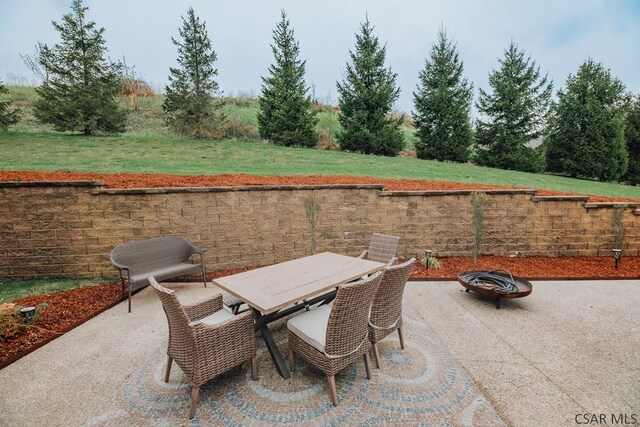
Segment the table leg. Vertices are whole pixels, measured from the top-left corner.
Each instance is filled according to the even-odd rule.
[[[501,298],[498,296],[496,296],[495,305],[496,305],[496,309],[500,309],[501,307]]]
[[[286,379],[290,378],[290,372],[283,357],[274,341],[271,331],[268,327],[269,323],[287,316],[317,303],[330,301],[335,297],[336,291],[332,291],[327,294],[319,296],[310,300],[282,310],[264,315],[258,310],[252,307],[255,317],[255,329],[260,332],[277,370],[280,375]]]
[[[264,316],[257,310],[253,309],[256,319],[256,328],[260,333],[270,354],[276,368],[279,374],[286,379],[290,378],[290,372],[282,355],[277,347],[272,334],[267,325],[269,319],[263,319]]]

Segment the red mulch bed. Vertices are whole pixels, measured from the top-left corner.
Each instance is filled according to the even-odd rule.
[[[515,189],[516,187],[437,181],[349,176],[310,175],[300,176],[262,176],[243,174],[202,175],[135,174],[125,173],[110,174],[71,172],[0,171],[0,182],[18,181],[31,182],[66,181],[102,181],[107,188],[144,188],[189,187],[240,186],[255,185],[315,185],[338,184],[383,184],[388,191],[466,190]],[[638,202],[638,200],[589,195],[590,202]],[[576,195],[572,194],[539,189],[538,194],[548,196]]]
[[[85,287],[47,294],[24,297],[12,302],[25,307],[36,306],[47,302],[47,307],[35,324],[24,333],[7,340],[0,340],[0,369],[53,339],[59,336],[114,305],[121,300],[121,286],[117,282]]]
[[[456,280],[458,274],[463,271],[476,270],[504,270],[509,271],[513,274],[531,280],[538,280],[549,279],[553,280],[564,279],[640,279],[640,257],[622,257],[617,270],[615,266],[613,256],[593,257],[544,257],[540,256],[524,257],[508,257],[486,256],[478,258],[476,265],[470,257],[454,257],[440,258],[441,269],[425,269],[418,260],[415,264],[411,275],[412,279]]]

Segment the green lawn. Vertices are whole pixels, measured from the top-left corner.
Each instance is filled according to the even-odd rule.
[[[130,113],[127,133],[123,135],[88,137],[53,132],[50,127],[37,122],[32,113],[32,106],[37,97],[34,88],[10,86],[8,96],[15,106],[22,109],[22,121],[9,132],[0,132],[0,170],[71,171],[110,173],[120,172],[190,174],[246,173],[260,175],[298,175],[303,174],[368,176],[379,177],[421,179],[502,185],[576,193],[640,199],[640,188],[616,184],[566,178],[545,174],[532,174],[466,165],[397,157],[391,158],[316,149],[284,148],[263,143],[258,137],[257,126],[258,100],[250,98],[228,98],[225,110],[228,116],[228,138],[223,140],[198,140],[174,136],[167,132],[162,117],[162,95],[151,98],[139,98],[138,111]],[[340,129],[336,113],[329,107],[323,106],[318,109],[319,122],[317,128],[322,141],[334,142]],[[412,149],[415,137],[413,129],[404,126],[408,149]],[[128,99],[122,98],[123,105],[128,105]]]
[[[348,175],[436,180],[503,185],[568,192],[640,199],[640,188],[609,183],[604,183],[540,174],[533,174],[467,165],[423,160],[412,158],[392,158],[313,149],[287,148],[256,142],[196,140],[160,134],[128,134],[111,137],[94,137],[42,132],[6,132],[0,135],[0,170],[16,170],[53,171],[62,170],[107,173],[123,172],[185,174],[205,174],[244,173],[260,175],[296,175],[301,174]]]
[[[104,279],[71,279],[61,278],[53,279],[36,279],[8,281],[0,284],[0,303],[13,301],[19,298],[33,295],[37,295],[51,293],[73,288],[103,283],[108,281]]]

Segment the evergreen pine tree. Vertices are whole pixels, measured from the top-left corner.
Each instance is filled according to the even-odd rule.
[[[166,96],[163,105],[167,125],[177,133],[194,136],[199,138],[220,136],[226,117],[222,110],[224,102],[220,96],[218,83],[214,80],[218,73],[214,66],[217,56],[212,47],[206,28],[205,22],[200,22],[193,9],[189,7],[186,18],[181,16],[183,24],[179,31],[182,41],[178,41],[172,37],[173,44],[177,46],[179,68],[170,68],[169,85],[165,87]]]
[[[631,107],[627,117],[625,129],[625,136],[629,159],[628,169],[625,178],[628,184],[635,185],[640,181],[640,94]]]
[[[89,136],[97,131],[112,133],[125,132],[127,110],[119,106],[116,98],[120,85],[121,66],[105,59],[106,50],[104,36],[104,28],[96,29],[96,22],[86,22],[87,7],[82,6],[82,0],[72,0],[71,13],[64,15],[61,23],[53,22],[54,29],[60,33],[61,42],[50,47],[45,44],[39,45],[36,59],[44,72],[45,80],[36,90],[40,98],[34,103],[34,114],[40,122],[52,124],[56,131],[79,131]]]
[[[478,119],[475,137],[478,148],[477,164],[505,169],[535,172],[542,170],[544,161],[541,151],[526,145],[533,140],[542,136],[545,129],[552,91],[552,83],[548,81],[547,76],[541,77],[539,68],[530,57],[525,58],[525,53],[512,41],[510,45],[505,51],[503,59],[499,60],[500,68],[491,72],[489,78],[492,94],[480,89],[478,101],[476,105],[479,111],[486,116],[486,120]]]
[[[568,77],[565,89],[558,91],[558,102],[554,109],[553,125],[548,139],[546,153],[548,171],[608,181],[617,180],[627,171],[628,157],[624,133],[627,99],[623,82],[612,77],[609,71],[600,64],[589,59],[580,66],[576,75]]]
[[[473,87],[463,76],[463,63],[459,60],[455,45],[448,39],[445,31],[441,29],[438,34],[438,41],[431,47],[430,58],[426,60],[425,67],[419,74],[418,93],[414,92],[414,106],[413,119],[417,130],[416,153],[418,158],[458,162],[466,162],[469,157],[469,153],[472,142],[472,131],[470,121],[470,111]]]
[[[315,113],[311,108],[311,100],[304,79],[306,61],[298,60],[299,50],[299,45],[295,38],[285,11],[281,10],[281,19],[273,32],[273,38],[274,42],[271,46],[275,61],[269,68],[270,77],[263,77],[262,95],[259,101],[260,109],[257,116],[260,134],[263,139],[267,139],[278,145],[289,146],[315,147],[319,139],[314,129],[318,121]]]
[[[396,85],[397,75],[385,67],[386,48],[379,45],[378,39],[373,33],[373,28],[367,18],[356,38],[356,52],[350,52],[351,64],[347,63],[345,80],[337,83],[340,111],[339,120],[343,129],[337,136],[341,149],[369,154],[396,156],[404,147],[405,142],[401,128],[402,118],[395,119],[390,116],[394,103],[398,99],[400,90]]]
[[[0,101],[0,130],[8,130],[9,126],[13,125],[19,121],[19,110],[15,109],[10,109],[10,101]],[[0,79],[0,97],[8,92],[8,90]]]

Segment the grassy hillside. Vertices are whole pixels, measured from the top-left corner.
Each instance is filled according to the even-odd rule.
[[[640,188],[539,174],[533,174],[457,164],[398,157],[390,158],[316,149],[286,148],[263,143],[257,136],[256,123],[257,101],[241,98],[231,100],[227,106],[232,132],[224,140],[198,140],[171,135],[164,129],[161,114],[161,97],[139,100],[139,111],[131,114],[129,130],[125,135],[88,137],[53,132],[48,128],[36,123],[28,110],[35,97],[33,88],[11,88],[11,95],[24,111],[24,121],[10,132],[0,133],[0,170],[36,170],[49,171],[64,170],[107,173],[124,172],[195,174],[245,173],[260,175],[292,175],[305,174],[369,176],[449,181],[503,185],[607,196],[640,199]],[[318,132],[325,132],[323,138],[334,138],[339,126],[336,115],[330,108],[323,108],[319,114]]]

